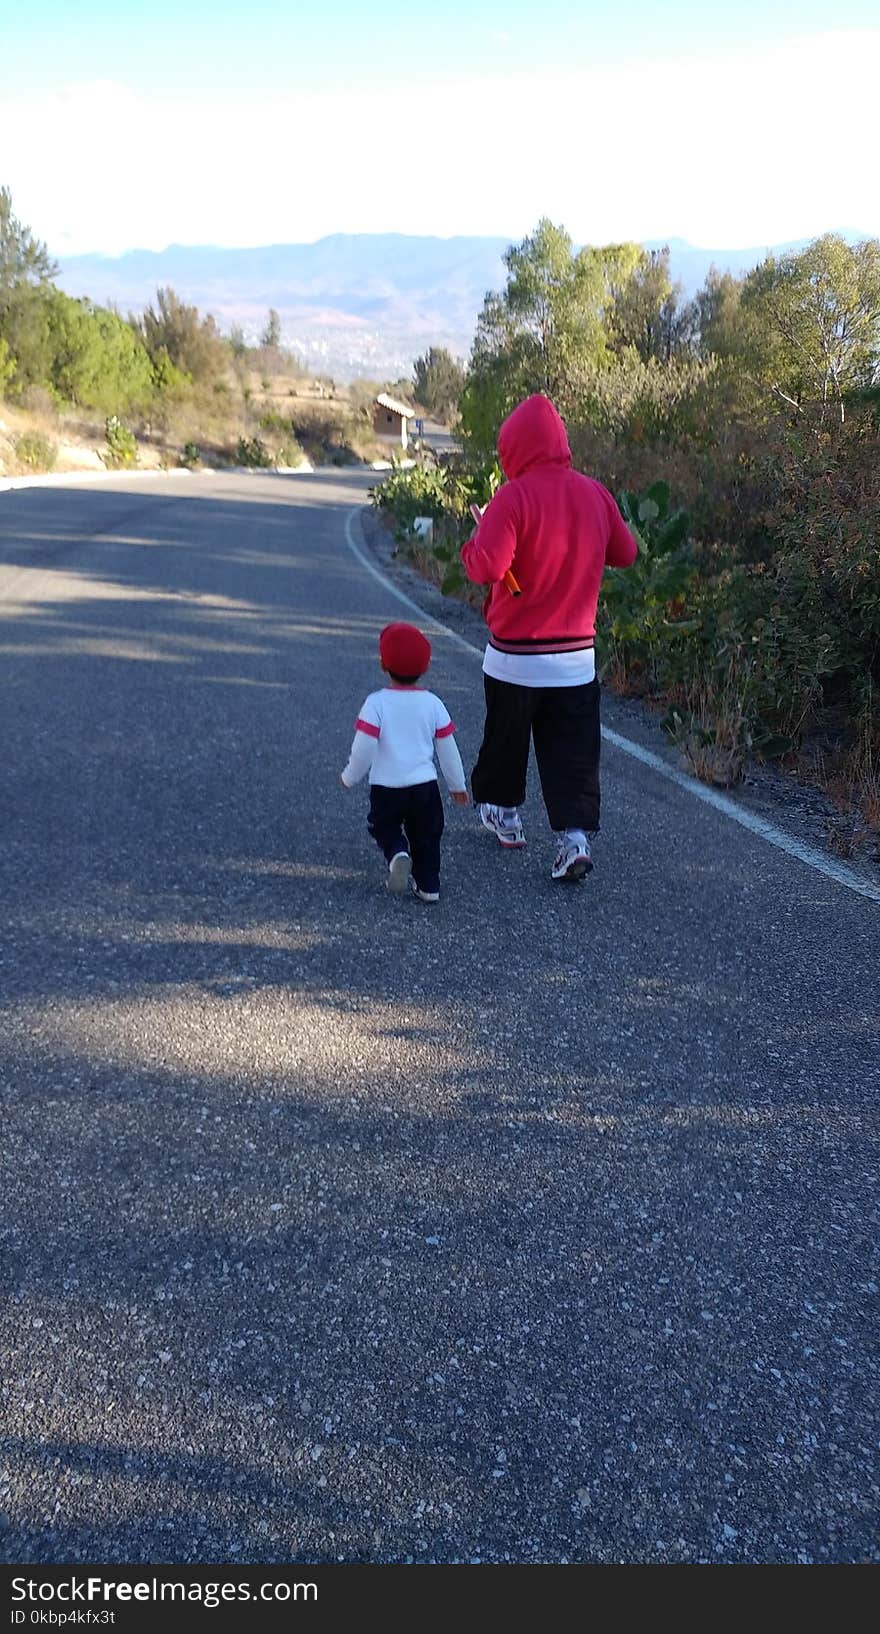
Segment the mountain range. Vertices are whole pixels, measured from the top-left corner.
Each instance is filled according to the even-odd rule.
[[[504,287],[503,255],[512,240],[499,237],[427,237],[396,234],[332,235],[311,243],[245,248],[172,245],[161,251],[132,250],[117,257],[90,254],[60,259],[59,283],[68,293],[131,312],[142,311],[159,286],[171,285],[181,298],[214,315],[224,331],[238,323],[250,341],[257,340],[271,306],[280,314],[284,344],[299,354],[308,368],[346,380],[363,374],[382,379],[409,376],[414,358],[431,346],[444,346],[461,358],[469,353],[477,316],[487,291]],[[741,275],[768,255],[801,249],[808,240],[750,249],[702,249],[676,238],[645,242],[649,249],[669,243],[671,274],[690,296],[703,283],[711,266]],[[847,231],[843,236],[852,241],[861,236]]]

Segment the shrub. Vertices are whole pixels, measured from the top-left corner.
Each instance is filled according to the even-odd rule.
[[[277,467],[285,467],[295,469],[303,463],[304,454],[302,449],[295,438],[289,437],[281,443],[275,452],[274,463]]]
[[[409,531],[416,517],[426,516],[438,519],[444,515],[448,499],[447,475],[443,470],[427,466],[416,466],[406,469],[395,467],[383,481],[369,491],[372,503],[390,513],[400,530]]]
[[[239,437],[236,453],[236,461],[241,466],[258,469],[271,469],[275,463],[272,455],[266,444],[258,437],[249,438]]]
[[[138,446],[135,436],[128,426],[116,415],[112,415],[105,421],[105,447],[101,455],[104,465],[112,469],[125,469],[135,467],[138,462]]]
[[[188,469],[193,470],[197,469],[201,464],[201,457],[199,447],[195,442],[189,441],[183,447],[180,458],[180,465]]]
[[[620,496],[620,508],[638,543],[638,556],[630,569],[609,569],[604,581],[601,623],[606,634],[610,666],[620,672],[636,667],[647,686],[654,687],[667,678],[674,648],[678,650],[697,626],[688,615],[688,592],[696,571],[688,540],[689,516],[683,509],[671,510],[668,484],[657,481],[641,495],[625,490]]]
[[[291,419],[273,410],[266,410],[259,416],[258,423],[261,430],[281,432],[286,435],[291,432]]]
[[[300,440],[309,440],[328,446],[338,444],[343,440],[349,420],[345,405],[335,405],[328,401],[310,402],[300,400],[293,403],[288,423],[289,427]]]
[[[656,358],[642,360],[633,348],[628,348],[610,365],[583,365],[571,371],[563,406],[567,417],[576,423],[633,443],[652,445],[715,432],[712,416],[718,364],[714,358],[704,362],[689,358],[661,362]]]
[[[303,450],[295,438],[289,436],[275,448],[271,448],[259,437],[240,437],[237,446],[236,459],[238,464],[250,468],[267,470],[282,467],[295,468],[303,462]]]
[[[38,384],[29,384],[22,391],[20,397],[21,407],[31,413],[56,421],[58,420],[59,409],[58,400],[50,387]]]
[[[57,457],[57,446],[41,432],[30,431],[21,434],[15,438],[13,445],[15,456],[18,462],[30,471],[41,472],[49,472],[54,468]]]
[[[6,340],[0,335],[0,399],[2,399],[7,389],[11,384],[16,372],[16,364]]]

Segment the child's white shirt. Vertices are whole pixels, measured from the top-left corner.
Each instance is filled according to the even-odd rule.
[[[343,782],[350,788],[369,773],[369,783],[392,787],[408,787],[436,779],[435,752],[450,792],[460,792],[466,788],[463,764],[453,735],[455,728],[446,707],[438,696],[426,689],[387,687],[369,694],[358,716],[350,757],[342,775]]]

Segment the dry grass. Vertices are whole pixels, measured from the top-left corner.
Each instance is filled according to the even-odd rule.
[[[750,674],[731,658],[722,677],[703,678],[690,686],[682,686],[676,699],[666,699],[670,712],[674,710],[682,725],[670,735],[685,755],[689,768],[698,779],[718,788],[732,788],[742,781],[751,747],[747,710]]]
[[[30,408],[0,402],[0,474],[11,476],[33,474],[34,467],[17,457],[16,446],[19,438],[36,435],[44,438],[56,448],[57,454],[52,469],[59,473],[81,469],[103,469],[98,450],[104,445],[104,421],[96,422],[73,413],[60,413],[52,409],[48,396],[46,405]]]
[[[371,461],[384,454],[358,404],[347,390],[285,372],[270,378],[230,367],[225,377],[213,385],[195,388],[176,402],[166,404],[161,416],[130,418],[139,445],[139,466],[148,469],[178,465],[186,444],[196,444],[205,465],[221,467],[234,464],[239,439],[261,438],[273,454],[294,437],[313,464]],[[0,403],[0,475],[30,475],[34,468],[16,457],[16,442],[21,435],[39,433],[58,448],[54,471],[102,470],[105,441],[105,418],[74,410],[58,411],[48,392],[31,392],[26,404]],[[269,414],[277,417],[279,425],[266,430],[259,424]]]
[[[796,770],[801,780],[818,790],[834,811],[826,826],[827,842],[838,855],[849,857],[866,854],[880,861],[880,721],[871,693],[858,721],[855,733],[849,742],[811,744],[801,753]]]

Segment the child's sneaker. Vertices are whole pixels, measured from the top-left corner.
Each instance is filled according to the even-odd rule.
[[[399,852],[391,860],[389,864],[389,875],[386,887],[392,892],[399,893],[405,892],[411,876],[412,861],[408,852]]]
[[[556,880],[577,882],[594,868],[588,839],[583,833],[574,835],[566,833],[562,838],[557,856],[551,871],[551,877]]]
[[[440,898],[440,892],[428,892],[423,890],[417,886],[415,879],[410,878],[410,887],[414,896],[421,902],[427,904],[433,904],[439,902]]]
[[[522,824],[517,807],[507,808],[481,802],[479,809],[481,822],[496,838],[502,847],[508,849],[522,849],[526,843]]]

